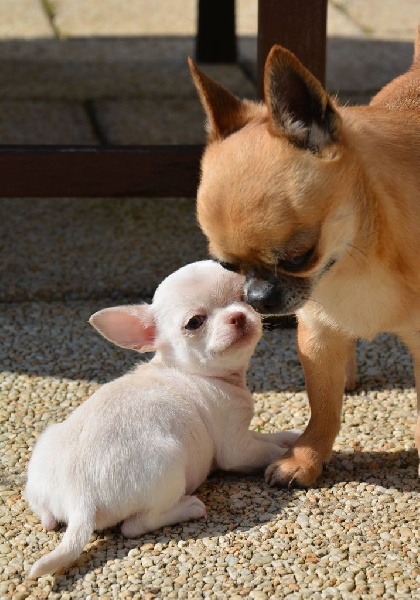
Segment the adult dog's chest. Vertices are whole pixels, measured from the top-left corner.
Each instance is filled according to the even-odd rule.
[[[324,324],[347,332],[351,337],[371,339],[379,333],[384,331],[397,332],[405,327],[407,322],[420,317],[418,306],[418,299],[413,298],[411,304],[396,279],[384,269],[376,268],[362,274],[343,273],[327,278],[318,285],[311,296],[312,300],[307,304],[303,310],[312,314],[316,319]],[[420,330],[420,319],[418,325]]]

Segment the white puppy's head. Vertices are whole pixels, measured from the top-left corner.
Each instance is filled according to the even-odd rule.
[[[176,367],[184,371],[214,376],[226,377],[244,372],[262,332],[261,319],[249,305],[242,301],[244,279],[241,275],[227,271],[215,262],[208,260],[186,265],[166,278],[157,288],[151,305],[147,304],[115,307],[102,310],[91,316],[90,322],[103,336],[117,345],[143,352],[155,351],[157,359],[166,365]]]

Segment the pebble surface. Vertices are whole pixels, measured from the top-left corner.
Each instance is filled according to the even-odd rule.
[[[64,530],[45,532],[22,498],[27,463],[36,439],[49,423],[62,420],[101,384],[130,369],[137,355],[113,347],[98,336],[86,322],[91,313],[108,305],[141,301],[151,295],[162,278],[185,263],[207,257],[207,244],[196,223],[194,199],[29,199],[0,200],[0,563],[0,599],[188,599],[302,599],[337,598],[347,600],[420,599],[419,516],[420,506],[417,453],[413,443],[416,403],[411,360],[402,345],[390,335],[358,346],[359,387],[345,398],[341,432],[335,443],[332,462],[312,489],[287,491],[269,488],[259,476],[214,473],[196,492],[207,505],[207,519],[164,528],[135,540],[124,540],[117,528],[94,534],[76,563],[67,572],[30,582],[26,576],[35,560],[58,545]],[[159,62],[180,54],[178,42],[155,38],[126,42],[115,38],[92,44],[92,40],[70,40],[71,44],[54,46],[54,61],[48,60],[48,47],[38,38],[41,72],[30,43],[5,44],[3,49],[11,55],[10,73],[1,86],[32,98],[47,93],[52,112],[54,97],[91,98],[98,94],[112,97],[119,86],[122,96],[138,96],[138,69],[133,67],[133,42],[147,45],[144,92],[156,95],[156,106],[191,84],[186,68],[155,70]],[[411,43],[393,45],[361,37],[390,38],[410,29],[405,39],[412,39],[416,20],[408,16],[418,2],[399,3],[397,15],[390,2],[330,1],[328,22],[340,36],[329,40],[337,60],[328,62],[336,87],[357,102],[366,101],[375,86],[400,72],[399,63],[411,60]],[[302,371],[296,354],[294,330],[277,330],[266,334],[252,361],[248,382],[255,398],[255,416],[251,427],[268,432],[291,427],[305,427],[309,414]],[[138,119],[139,101],[96,101],[97,114],[115,142],[121,135],[143,135]],[[222,79],[207,64],[206,71],[242,97],[244,75],[231,65]],[[241,41],[241,56],[248,72],[256,54],[252,38]],[[160,118],[146,124],[147,134],[159,123],[168,135],[168,122]],[[185,143],[185,124],[180,120],[179,142]],[[104,68],[104,43],[112,54]],[[52,135],[37,121],[34,126],[48,137]],[[191,120],[191,103],[187,97],[185,107]],[[15,78],[16,64],[26,77]],[[66,91],[66,72],[74,84]],[[127,47],[129,56],[118,56]],[[23,126],[17,122],[13,135]],[[194,114],[202,121],[195,104]]]
[[[267,487],[261,475],[213,474],[196,492],[208,509],[207,519],[164,528],[135,540],[123,539],[117,528],[94,534],[78,561],[67,572],[33,581],[26,579],[31,565],[42,554],[55,547],[65,531],[45,532],[22,498],[27,462],[37,437],[48,423],[62,420],[104,382],[129,369],[136,362],[136,354],[117,349],[98,336],[86,322],[90,314],[98,308],[96,299],[63,303],[36,301],[2,305],[2,347],[0,385],[0,439],[2,484],[0,510],[0,598],[102,599],[137,598],[215,599],[326,598],[420,598],[419,518],[420,486],[417,476],[418,459],[413,440],[416,401],[411,360],[400,341],[383,334],[377,341],[358,345],[359,387],[345,398],[342,427],[331,463],[312,489],[287,491]],[[253,358],[248,380],[255,399],[255,415],[251,427],[267,432],[292,427],[304,427],[309,415],[303,376],[296,351],[294,330],[267,331]]]

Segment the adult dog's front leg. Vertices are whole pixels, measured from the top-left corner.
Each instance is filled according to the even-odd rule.
[[[415,378],[417,397],[417,421],[415,431],[415,443],[420,457],[420,333],[414,332],[415,333],[406,334],[401,336],[403,340],[411,351],[413,355]],[[420,465],[419,463],[418,474],[420,478]]]
[[[297,441],[295,446],[282,458],[268,467],[266,471],[266,481],[271,485],[291,486],[295,484],[306,486],[312,484],[322,471],[323,462],[330,460],[334,440],[340,427],[342,403],[346,374],[346,366],[354,348],[354,342],[340,334],[329,329],[317,327],[316,332],[300,320],[298,326],[298,347],[300,357],[305,374],[307,391],[311,410],[311,415],[307,428]]]

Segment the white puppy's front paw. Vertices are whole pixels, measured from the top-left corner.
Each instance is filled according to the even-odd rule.
[[[301,435],[302,431],[298,429],[292,429],[290,430],[286,430],[270,434],[270,441],[281,447],[289,449],[293,447],[297,440]]]

